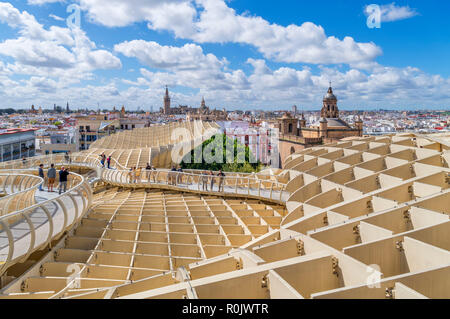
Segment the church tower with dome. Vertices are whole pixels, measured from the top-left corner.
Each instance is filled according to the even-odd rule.
[[[337,97],[333,94],[333,90],[330,82],[330,85],[326,95],[324,96],[323,101],[323,106],[321,112],[321,117],[324,118],[339,118],[339,112],[337,104]]]
[[[278,127],[280,132],[280,158],[282,162],[290,155],[302,149],[315,146],[338,141],[344,139],[349,139],[363,136],[363,121],[359,116],[354,118],[354,125],[350,125],[340,117],[338,106],[337,104],[338,100],[334,93],[330,82],[328,90],[323,99],[323,105],[321,111],[320,119],[314,123],[310,123],[308,127],[303,112],[300,118],[287,113],[276,122],[275,127]]]

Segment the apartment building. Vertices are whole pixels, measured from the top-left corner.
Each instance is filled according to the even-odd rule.
[[[30,157],[35,156],[36,151],[36,147],[35,134],[36,129],[30,129],[13,128],[7,129],[0,130],[0,162],[18,159],[25,157]]]
[[[119,119],[115,119],[109,120],[107,115],[90,115],[84,116],[76,117],[77,121],[76,127],[77,129],[79,146],[79,150],[85,150],[89,149],[90,145],[94,142],[101,138],[112,134],[116,132],[120,129],[120,123]]]
[[[65,153],[69,152],[73,153],[79,151],[79,141],[76,127],[68,127],[68,128],[52,130],[47,130],[45,136],[41,140],[39,144],[39,148],[40,152],[44,155],[60,153]]]

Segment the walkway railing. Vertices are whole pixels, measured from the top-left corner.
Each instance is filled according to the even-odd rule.
[[[101,165],[100,156],[82,154],[78,153],[73,155],[59,154],[54,154],[27,159],[25,163],[20,160],[0,164],[0,168],[37,168],[40,163],[47,167],[51,164],[69,166],[84,167],[97,170],[98,177],[107,182],[116,185],[124,187],[147,187],[168,186],[172,189],[214,193],[217,194],[229,194],[260,197],[271,200],[280,201],[285,201],[289,195],[286,189],[286,183],[277,180],[279,178],[272,179],[270,175],[259,173],[242,173],[226,172],[223,178],[217,176],[218,172],[213,172],[214,177],[202,175],[206,171],[196,170],[187,170],[181,173],[162,169],[148,171],[142,168],[140,178],[132,178],[132,173],[128,168],[124,169],[114,158],[110,166],[111,169],[107,169],[107,164]],[[213,182],[211,186],[211,179]]]
[[[0,173],[0,190],[5,196],[0,198],[0,216],[2,216],[25,208],[35,204],[35,191],[43,184],[44,180],[38,176],[22,174],[16,174],[11,171],[8,173]]]
[[[232,172],[226,172],[227,176],[244,177],[255,178],[265,180],[273,180],[282,183],[287,184],[282,181],[285,178],[281,178],[281,176],[274,175],[270,175],[266,173],[262,172],[254,173]],[[186,169],[182,170],[186,173],[197,174],[202,174],[205,172],[209,172],[209,171],[194,169]],[[220,172],[216,171],[212,172],[216,175]]]
[[[286,192],[286,184],[275,181],[260,179],[248,176],[230,175],[226,172],[224,176],[198,174],[161,170],[142,170],[139,174],[134,173],[130,170],[115,170],[101,169],[101,179],[118,186],[148,187],[163,186],[167,186],[172,189],[205,192],[216,194],[229,194],[260,197],[266,199],[284,202],[288,197],[288,192]]]
[[[14,212],[0,217],[0,275],[4,273],[10,266],[18,262],[23,262],[34,252],[44,247],[54,240],[59,238],[76,223],[80,221],[90,206],[92,201],[92,190],[85,179],[81,176],[77,174],[71,173],[73,186],[66,192],[44,201]]]
[[[74,155],[59,154],[55,154],[45,155],[34,157],[28,158],[24,160],[17,160],[0,163],[0,169],[19,169],[36,168],[41,164],[47,167],[51,164],[59,165],[60,164],[68,165],[75,164],[81,164],[87,167],[94,167],[101,166],[101,161],[99,156],[88,154],[83,154],[79,153]],[[112,158],[111,165],[112,168],[121,169],[128,169]],[[105,161],[105,167],[107,164]]]

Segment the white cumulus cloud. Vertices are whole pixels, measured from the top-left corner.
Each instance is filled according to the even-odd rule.
[[[381,55],[382,51],[375,43],[361,43],[348,36],[341,39],[327,35],[322,27],[310,22],[304,22],[300,25],[293,24],[286,26],[271,23],[262,17],[237,14],[235,10],[229,7],[224,0],[98,0],[80,0],[81,8],[87,11],[90,18],[94,21],[109,27],[115,27],[126,26],[136,22],[147,21],[149,28],[156,30],[165,30],[173,32],[176,37],[193,40],[198,43],[239,43],[254,46],[267,58],[282,62],[299,62],[319,64],[326,63],[358,63],[370,61]]]
[[[396,5],[394,1],[393,3],[380,6],[381,16],[381,22],[390,22],[407,19],[411,18],[418,15],[418,12],[414,9],[413,9],[408,6],[402,6]],[[366,15],[372,14],[370,13],[367,6],[366,6],[364,11]]]

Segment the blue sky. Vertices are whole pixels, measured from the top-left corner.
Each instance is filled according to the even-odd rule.
[[[305,110],[320,109],[322,96],[331,80],[342,109],[396,108],[401,109],[450,109],[450,63],[448,56],[450,41],[449,2],[436,0],[384,1],[337,0],[331,1],[281,0],[275,1],[233,0],[60,0],[0,1],[0,108],[13,107],[26,108],[33,104],[50,109],[54,103],[64,106],[67,100],[74,107],[96,107],[98,102],[102,108],[125,105],[129,109],[157,109],[162,106],[164,86],[169,85],[174,104],[199,105],[203,95],[209,107],[233,109],[288,109],[294,104]],[[381,11],[381,28],[368,28],[366,8],[368,4],[378,4]],[[80,6],[81,28],[69,28],[66,21],[70,14],[65,11],[71,3]]]

